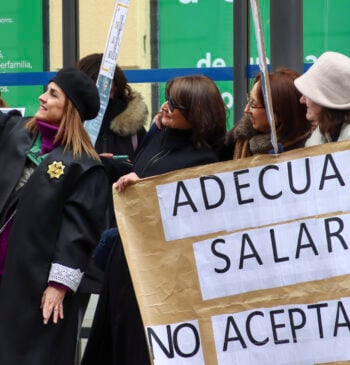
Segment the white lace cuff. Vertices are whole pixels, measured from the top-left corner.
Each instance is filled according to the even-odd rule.
[[[52,263],[51,268],[49,275],[48,281],[51,281],[56,282],[68,287],[75,292],[78,288],[81,281],[84,273],[78,269],[73,269],[69,267],[64,266],[57,263]]]

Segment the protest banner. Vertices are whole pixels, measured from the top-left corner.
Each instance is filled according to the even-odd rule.
[[[84,122],[84,126],[90,138],[93,145],[95,145],[101,126],[103,119],[109,100],[110,93],[115,70],[122,37],[124,31],[130,0],[117,0],[109,31],[97,81],[97,86],[100,97],[100,109],[96,118]]]
[[[143,321],[153,364],[232,365],[340,364],[350,360],[350,249],[350,172],[348,168],[350,142],[340,142],[295,150],[277,155],[258,155],[244,159],[224,162],[182,170],[142,180],[121,193],[114,192],[115,212]]]

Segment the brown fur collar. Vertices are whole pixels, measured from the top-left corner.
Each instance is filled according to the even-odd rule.
[[[133,91],[132,93],[133,99],[128,103],[127,107],[123,112],[118,115],[111,121],[110,128],[113,132],[118,134],[122,136],[126,136],[132,134],[134,134],[146,125],[147,120],[149,114],[147,106],[142,96],[139,92]]]

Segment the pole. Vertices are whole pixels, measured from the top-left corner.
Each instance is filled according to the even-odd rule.
[[[270,22],[271,26],[270,33],[270,39],[271,47],[270,54],[271,70],[274,70],[279,67],[289,67],[300,73],[304,73],[303,40],[303,0],[270,0]]]
[[[233,46],[234,52],[234,96],[234,122],[238,122],[242,117],[247,100],[246,99],[247,93],[249,89],[247,73],[247,69],[249,53],[249,23],[248,0],[235,0],[233,9],[234,13],[234,27],[233,31],[234,37],[234,42]]]
[[[78,21],[78,0],[62,0],[62,20],[63,52],[63,67],[74,66],[78,59],[79,40]]]

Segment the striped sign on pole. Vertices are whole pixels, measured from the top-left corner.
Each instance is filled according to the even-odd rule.
[[[85,121],[84,126],[94,146],[95,145],[106,109],[108,104],[110,92],[115,70],[122,37],[124,30],[129,6],[130,0],[120,0],[116,2],[115,9],[109,31],[103,57],[97,82],[100,98],[100,109],[96,118],[91,120]]]

